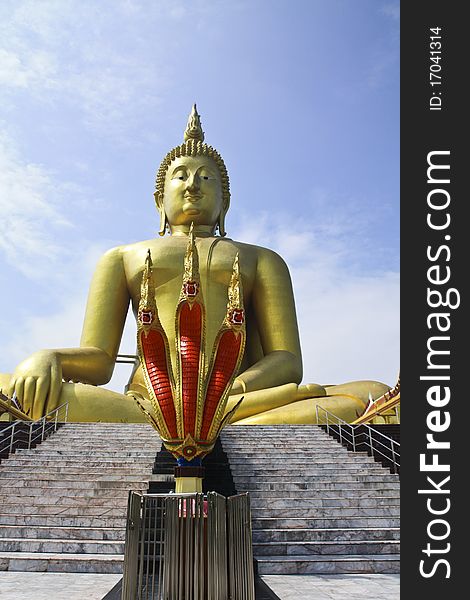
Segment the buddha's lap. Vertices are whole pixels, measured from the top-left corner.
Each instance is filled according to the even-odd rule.
[[[316,404],[346,420],[352,420],[361,414],[367,402],[369,392],[375,399],[390,388],[378,382],[360,381],[341,385],[321,387],[316,384],[298,385],[293,383],[244,394],[244,399],[232,422],[238,422],[259,417],[257,423],[296,422],[316,422]],[[63,382],[59,403],[69,402],[69,421],[93,422],[97,421],[116,422],[145,422],[145,418],[132,397],[101,387],[84,384],[78,384]],[[10,374],[0,374],[0,389],[6,390],[10,380]],[[229,397],[228,412],[243,395]],[[307,397],[309,391],[319,395]]]

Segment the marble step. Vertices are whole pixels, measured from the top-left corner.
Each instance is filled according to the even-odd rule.
[[[36,495],[47,490],[57,489],[57,494],[61,490],[67,489],[73,491],[77,494],[92,490],[102,492],[108,491],[114,493],[127,495],[127,491],[131,489],[136,490],[148,489],[148,481],[141,477],[127,477],[124,475],[119,479],[110,479],[105,475],[98,477],[84,477],[74,480],[70,480],[63,478],[57,478],[53,476],[47,477],[42,474],[42,479],[1,479],[0,496],[18,492],[17,488],[21,488],[26,495]]]
[[[280,542],[257,542],[253,544],[253,552],[256,557],[275,556],[310,555],[362,555],[366,554],[373,555],[394,554],[399,554],[400,550],[400,542],[396,540],[351,540],[346,542],[325,541],[315,542],[306,541]]]
[[[261,446],[265,447],[271,444],[280,444],[287,448],[299,448],[304,447],[309,444],[325,445],[327,447],[337,447],[342,448],[341,444],[333,438],[323,432],[311,431],[310,432],[298,434],[296,431],[294,438],[283,435],[272,435],[260,434],[253,436],[245,436],[241,435],[236,437],[232,436],[228,436],[223,431],[221,438],[224,446],[245,446],[250,444],[255,437]]]
[[[112,423],[98,422],[94,423],[69,421],[58,431],[62,431],[65,429],[72,429],[76,430],[87,429],[96,429],[126,431],[126,430],[133,431],[144,430],[155,431],[151,425],[147,422],[141,423]]]
[[[158,449],[161,447],[161,440],[153,438],[145,438],[134,436],[127,438],[120,438],[115,440],[101,436],[96,436],[85,434],[82,436],[72,437],[68,435],[59,436],[55,435],[42,443],[41,446],[50,447],[56,447],[65,446],[74,448],[77,447],[88,446],[100,448],[101,447],[115,447],[119,449],[135,448],[143,450]]]
[[[245,465],[246,467],[261,468],[261,466],[266,464],[266,459],[261,456],[253,457],[249,458],[242,455],[238,456],[234,454],[230,453],[229,461],[231,466]],[[371,466],[375,466],[378,464],[370,457],[365,456],[351,457],[349,455],[341,458],[341,464],[365,465],[365,467]],[[289,458],[283,454],[276,457],[274,464],[282,464],[287,463],[291,466],[301,466],[310,465],[312,461],[306,461],[306,459],[297,457]],[[314,457],[314,465],[329,465],[332,467],[338,467],[338,460],[326,457]]]
[[[287,492],[297,490],[314,490],[357,489],[397,489],[397,484],[393,482],[376,480],[374,481],[338,480],[331,481],[322,479],[312,478],[312,480],[287,482],[285,478],[280,478],[276,481],[271,480],[267,481],[261,481],[256,479],[234,478],[235,484],[238,492],[241,493],[245,491],[251,492],[257,490],[284,490]]]
[[[340,480],[359,481],[359,482],[367,480],[372,481],[386,481],[399,483],[397,479],[387,478],[390,472],[380,467],[368,469],[363,468],[359,469],[318,469],[314,467],[310,469],[301,469],[303,470],[285,468],[279,469],[254,470],[250,469],[240,469],[232,470],[233,477],[239,480],[249,480],[274,481],[294,479],[297,481],[303,480],[308,481],[313,481],[316,479],[322,479],[332,481]]]
[[[301,529],[297,528],[277,529],[258,529],[253,531],[253,542],[258,543],[262,542],[266,543],[271,542],[302,542],[325,541],[345,542],[368,539],[369,540],[399,540],[400,532],[400,528],[378,528],[366,527],[364,528],[355,528]]]
[[[12,511],[8,514],[0,508],[0,524],[7,526],[41,527],[74,527],[97,528],[121,528],[125,527],[126,521],[126,515],[124,511],[117,515],[111,514],[107,511],[100,515],[71,514],[62,512],[49,514],[37,514],[33,512],[29,514],[23,514],[20,507],[17,512]]]
[[[80,465],[86,464],[87,467],[99,467],[103,468],[112,467],[125,469],[130,465],[144,469],[149,469],[151,473],[154,464],[154,460],[144,461],[136,461],[132,459],[96,460],[86,460],[86,462],[78,460],[66,460],[58,458],[54,460],[40,460],[41,468],[50,466],[57,467],[76,467]],[[33,457],[24,458],[20,458],[15,455],[15,458],[10,458],[2,464],[6,467],[26,466],[38,468],[39,461]]]
[[[118,433],[116,436],[112,436],[100,434],[96,434],[90,431],[75,435],[65,431],[64,434],[55,434],[44,441],[41,446],[51,447],[65,445],[72,447],[86,445],[101,447],[109,446],[119,448],[134,447],[144,450],[147,448],[152,449],[161,447],[162,442],[157,436],[145,436],[133,435],[123,436]]]
[[[245,476],[261,478],[281,477],[283,478],[292,476],[294,472],[296,477],[311,476],[319,476],[328,477],[332,476],[341,477],[348,477],[356,475],[375,475],[380,476],[384,474],[384,468],[377,465],[366,468],[355,465],[351,466],[347,465],[342,465],[335,468],[312,465],[311,467],[303,466],[300,468],[292,468],[289,464],[272,466],[267,465],[262,469],[255,469],[240,465],[236,467],[232,466],[231,470],[234,477]]]
[[[268,504],[270,508],[281,510],[295,508],[299,506],[303,507],[346,508],[365,508],[396,507],[400,507],[400,499],[387,497],[377,498],[336,498],[314,497],[294,497],[272,498],[267,503],[265,498],[261,499],[251,497],[251,509],[266,507]]]
[[[337,467],[343,464],[353,464],[366,467],[377,466],[377,462],[367,455],[360,455],[336,453],[312,452],[300,454],[298,453],[290,453],[283,451],[276,453],[243,452],[243,451],[235,453],[227,449],[226,453],[228,454],[230,464],[239,465],[244,462],[256,468],[257,465],[269,464],[273,466],[280,464],[288,464],[293,466],[297,465],[301,466],[330,464]]]
[[[66,468],[59,470],[41,468],[40,473],[37,469],[27,471],[20,467],[16,469],[0,470],[0,488],[7,484],[3,483],[8,480],[13,480],[23,482],[18,485],[26,485],[26,481],[72,481],[80,480],[89,482],[94,481],[105,481],[116,482],[120,481],[141,482],[147,482],[153,475],[152,470],[142,469],[115,469],[111,471],[108,469],[70,469]]]
[[[332,447],[343,448],[336,440],[322,432],[317,434],[307,433],[309,434],[296,435],[294,439],[290,439],[285,436],[277,436],[257,435],[256,439],[261,447],[268,447],[273,444],[280,445],[290,449],[302,448],[310,444],[322,445],[326,447]],[[253,436],[240,436],[236,438],[229,438],[222,432],[222,444],[227,447],[248,446],[252,444]]]
[[[121,449],[137,446],[143,449],[150,445],[151,448],[161,448],[161,440],[153,437],[148,437],[134,436],[127,438],[112,439],[107,437],[90,435],[73,437],[66,434],[62,436],[56,434],[43,443],[50,447],[54,447],[64,445],[68,447],[79,447],[83,446],[104,447],[110,447]]]
[[[0,525],[0,538],[43,539],[82,540],[104,540],[124,542],[125,538],[125,527],[82,527],[78,526],[72,527],[48,526],[33,525]]]
[[[239,439],[241,437],[250,438],[253,436],[263,439],[267,437],[276,437],[284,439],[295,439],[310,435],[324,436],[328,434],[322,428],[316,425],[278,425],[272,428],[267,426],[258,425],[254,426],[233,425],[223,429],[223,436],[227,438]],[[295,438],[290,434],[295,433]]]
[[[93,507],[100,508],[119,508],[127,505],[128,494],[118,496],[112,493],[101,493],[95,494],[92,492],[87,495],[75,496],[58,494],[54,495],[45,490],[43,495],[29,496],[0,496],[0,504],[5,511],[9,506],[28,506],[43,507],[56,507],[67,508],[71,507],[82,508],[89,508]]]
[[[15,468],[0,468],[0,483],[3,479],[32,478],[39,477],[50,479],[62,477],[66,475],[70,478],[72,476],[76,476],[81,478],[86,477],[91,480],[103,478],[111,480],[118,480],[124,477],[134,479],[143,480],[143,474],[147,479],[151,471],[150,467],[144,468],[140,466],[130,465],[124,469],[121,467],[90,467],[86,466],[66,467],[61,467],[53,466],[45,467],[41,464],[40,470],[31,466],[18,466]]]
[[[400,527],[400,519],[395,517],[377,516],[376,517],[366,516],[360,517],[356,516],[348,518],[340,517],[335,518],[329,517],[299,517],[283,516],[269,517],[265,515],[261,515],[252,517],[252,526],[253,530],[264,529],[284,529],[288,528],[299,529],[328,529],[351,528],[362,528],[366,527],[379,528],[396,528]]]
[[[113,573],[122,573],[123,561],[123,555],[111,554],[68,554],[66,555],[54,553],[32,553],[0,552],[0,571],[56,572],[79,573],[94,573],[98,574]]]
[[[117,452],[111,449],[101,451],[89,450],[78,451],[63,449],[54,450],[40,448],[29,450],[22,450],[17,452],[15,456],[22,457],[30,457],[34,456],[37,461],[48,460],[55,457],[62,458],[66,457],[69,461],[72,456],[75,460],[79,461],[89,456],[106,459],[115,458],[130,458],[150,460],[155,458],[155,452],[129,450],[120,452]]]
[[[255,432],[265,435],[272,434],[285,435],[285,432],[290,432],[294,431],[299,435],[298,431],[302,433],[312,431],[316,433],[325,435],[326,433],[319,425],[313,424],[290,424],[268,425],[258,425],[254,426],[246,425],[239,425],[233,424],[224,429],[223,434],[227,436],[232,435],[254,435]]]
[[[258,471],[266,469],[270,470],[274,469],[307,470],[311,469],[322,470],[368,470],[384,472],[384,467],[380,464],[372,460],[358,459],[349,459],[349,457],[339,457],[334,460],[328,458],[324,458],[319,461],[315,455],[304,458],[290,458],[282,453],[276,457],[259,457],[253,458],[240,456],[240,458],[235,458],[233,454],[229,454],[229,463],[232,469],[250,469]]]
[[[253,440],[233,442],[222,441],[222,446],[225,451],[229,450],[234,453],[247,452],[254,454],[275,453],[285,452],[293,455],[297,454],[301,455],[310,452],[315,452],[329,454],[341,454],[345,455],[352,454],[346,447],[329,438],[324,439],[313,439],[303,440],[295,444],[290,444],[280,440],[270,440],[265,442],[257,439],[257,443],[253,445]],[[358,448],[360,455],[367,455],[367,447]]]
[[[141,428],[131,427],[132,428],[120,427],[102,427],[97,423],[93,423],[86,427],[77,427],[73,424],[68,424],[63,427],[58,429],[58,434],[63,435],[79,436],[85,433],[94,436],[101,436],[105,435],[110,436],[117,440],[131,437],[142,438],[149,437],[153,439],[160,439],[158,434],[154,428],[150,426]]]
[[[350,508],[344,507],[320,507],[304,506],[300,501],[296,508],[281,509],[272,507],[270,504],[261,508],[257,507],[252,507],[251,512],[254,519],[261,517],[278,517],[280,512],[287,511],[290,518],[341,518],[346,519],[350,517],[387,517],[399,518],[400,514],[400,510],[398,506],[374,508],[368,507],[354,507]]]
[[[89,432],[74,435],[69,432],[64,432],[64,434],[58,433],[42,442],[49,447],[64,444],[70,446],[92,445],[95,446],[115,446],[119,448],[134,447],[145,449],[146,447],[155,448],[161,447],[161,440],[155,436],[147,436],[137,435],[121,436],[119,433],[116,437],[102,434],[96,434]]]
[[[362,499],[374,499],[386,497],[400,499],[400,488],[386,489],[341,489],[328,490],[328,495],[320,494],[318,490],[313,492],[308,489],[300,490],[296,490],[295,497],[301,499],[315,497],[322,498],[355,499],[359,501]],[[287,497],[288,493],[284,490],[256,490],[250,492],[250,499],[262,499],[266,502],[270,502],[273,499],[277,499]]]
[[[258,570],[261,575],[274,574],[292,575],[297,574],[335,574],[358,573],[399,573],[399,555],[391,554],[378,556],[372,555],[352,555],[348,556],[334,555],[327,555],[315,556],[311,555],[256,557],[258,562]]]
[[[91,540],[46,539],[32,539],[4,538],[0,540],[0,552],[50,553],[83,554],[124,554],[124,541]]]
[[[45,515],[78,516],[100,516],[125,517],[127,506],[126,502],[122,502],[122,507],[111,507],[104,502],[101,506],[96,499],[97,504],[80,506],[73,505],[65,506],[61,502],[59,497],[56,504],[46,504],[38,505],[31,503],[24,502],[20,496],[17,503],[6,503],[0,506],[1,514],[11,514],[16,515],[21,511],[27,514],[36,514],[40,509],[40,514]],[[0,515],[0,524],[4,522]]]
[[[305,446],[287,447],[281,445],[275,446],[271,444],[267,446],[257,445],[255,446],[251,443],[244,446],[232,446],[228,444],[223,445],[224,450],[232,455],[245,455],[256,457],[270,456],[275,457],[280,455],[284,455],[294,457],[301,457],[318,454],[324,456],[329,456],[333,457],[340,456],[347,456],[351,457],[354,453],[350,452],[345,448],[340,445],[335,443],[332,447],[322,444]],[[368,456],[362,453],[358,456]]]
[[[147,439],[160,441],[160,438],[155,430],[151,428],[148,430],[133,430],[105,429],[94,427],[85,428],[82,430],[72,427],[66,426],[59,429],[53,437],[65,437],[78,438],[86,436],[94,439],[111,440],[121,441]]]
[[[63,451],[35,453],[29,449],[15,453],[9,460],[33,460],[37,463],[39,461],[72,461],[83,464],[83,461],[90,461],[95,462],[100,461],[104,463],[109,461],[114,462],[143,464],[153,463],[157,453],[121,453],[111,452],[101,453],[92,451],[82,452],[78,452],[62,450]]]
[[[6,506],[17,503],[18,499],[22,499],[22,504],[43,505],[57,504],[61,502],[63,506],[69,506],[73,505],[80,506],[89,505],[93,504],[97,506],[120,506],[126,503],[128,498],[128,490],[124,489],[112,490],[114,489],[82,489],[70,490],[67,488],[53,488],[55,492],[46,487],[36,489],[32,488],[16,488],[16,495],[12,495],[4,493],[0,495],[0,505]],[[137,491],[143,491],[143,488],[137,489]],[[24,490],[24,494],[20,492]]]
[[[66,451],[72,453],[95,452],[100,454],[104,452],[112,452],[117,455],[125,454],[130,451],[141,454],[145,453],[155,455],[160,449],[160,445],[153,446],[147,443],[141,451],[137,445],[130,443],[124,446],[115,446],[112,444],[105,444],[99,445],[91,443],[75,444],[67,444],[57,443],[43,448],[41,453],[52,452],[61,452]]]

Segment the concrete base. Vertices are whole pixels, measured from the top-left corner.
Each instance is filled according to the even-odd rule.
[[[101,600],[116,584],[122,578],[121,574],[91,574],[69,573],[0,572],[0,597],[4,600]]]
[[[261,578],[281,600],[349,600],[353,599],[370,600],[399,600],[399,575],[369,574],[358,574],[354,575],[266,575]],[[101,600],[116,584],[122,575],[111,575],[55,573],[0,572],[1,600],[74,600]]]
[[[356,574],[354,575],[295,575],[291,576],[279,575],[262,575],[262,579],[281,600],[339,600],[350,600],[354,599],[369,600],[400,600],[400,585],[399,574]]]

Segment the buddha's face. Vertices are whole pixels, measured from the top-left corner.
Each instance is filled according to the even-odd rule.
[[[209,156],[186,156],[175,159],[170,165],[166,174],[163,204],[169,225],[188,225],[192,222],[196,225],[207,225],[214,226],[217,222],[222,209],[222,186],[220,174],[216,164]]]

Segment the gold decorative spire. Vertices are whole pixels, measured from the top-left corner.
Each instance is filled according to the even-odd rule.
[[[226,320],[230,325],[235,327],[243,325],[245,318],[243,302],[242,284],[239,266],[239,254],[237,253],[234,260],[231,280],[228,289],[228,298]]]
[[[139,303],[138,317],[142,325],[151,325],[157,316],[157,310],[155,298],[155,284],[152,272],[152,261],[150,248],[148,250],[144,270],[142,277],[141,290],[141,295]]]
[[[242,298],[241,293],[241,281],[239,265],[239,253],[237,252],[233,263],[233,267],[231,279],[230,284],[228,290],[228,308],[243,308]]]
[[[204,133],[202,129],[200,118],[196,108],[196,104],[194,104],[191,112],[189,116],[188,121],[184,135],[184,141],[193,140],[203,142],[204,140]]]
[[[195,243],[193,230],[195,225],[191,223],[187,248],[184,259],[183,289],[187,295],[185,284],[192,283],[196,283],[196,294],[199,290],[200,279],[199,270],[199,266],[198,255]],[[192,294],[189,294],[190,297]]]

